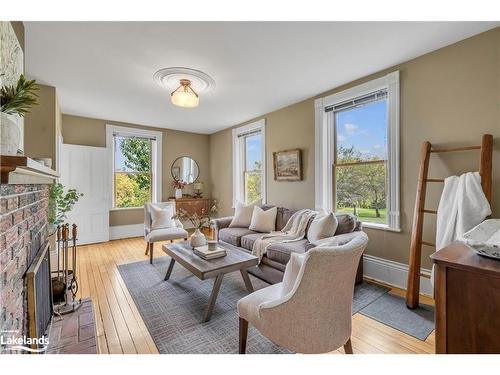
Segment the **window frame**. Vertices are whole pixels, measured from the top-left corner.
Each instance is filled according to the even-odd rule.
[[[387,89],[387,117],[388,121],[387,134],[387,224],[363,222],[363,227],[401,232],[400,219],[400,125],[399,112],[400,94],[399,71],[395,71],[384,76],[334,94],[324,97],[315,100],[315,209],[321,211],[334,211],[334,171],[336,131],[334,110],[326,112],[326,108],[384,89]]]
[[[122,136],[142,138],[154,138],[156,141],[151,143],[151,181],[151,194],[153,203],[162,202],[162,139],[163,135],[161,131],[155,131],[129,127],[106,124],[106,147],[108,151],[108,160],[111,182],[110,200],[111,204],[110,210],[121,210],[140,209],[143,207],[115,207],[115,200],[115,134]]]
[[[232,144],[233,158],[232,162],[233,182],[233,208],[235,207],[237,202],[245,202],[245,198],[244,173],[246,169],[245,139],[244,135],[249,133],[260,132],[262,141],[261,154],[262,165],[261,174],[261,184],[262,204],[266,204],[266,142],[265,129],[266,121],[264,118],[246,125],[232,129]]]

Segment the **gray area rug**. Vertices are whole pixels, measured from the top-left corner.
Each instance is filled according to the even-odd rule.
[[[424,341],[435,328],[434,319],[434,310],[432,306],[422,304],[417,308],[413,310],[406,308],[405,298],[389,294],[385,294],[359,311],[364,315],[412,336]]]
[[[153,265],[146,261],[119,265],[118,269],[160,353],[169,354],[225,354],[238,352],[238,318],[236,306],[238,300],[248,294],[239,272],[225,274],[211,320],[206,323],[202,323],[213,284],[213,280],[201,281],[180,265],[176,263],[169,281],[163,281],[170,260],[169,256],[156,259]],[[353,303],[353,314],[359,312],[385,324],[423,340],[434,328],[432,311],[407,310],[403,299],[387,294],[390,289],[377,285],[364,283],[355,287]],[[278,354],[291,352],[274,344],[250,325],[248,334],[247,353]],[[268,286],[269,284],[251,275],[251,280],[255,290]]]
[[[180,265],[175,264],[170,280],[166,282],[163,280],[170,260],[168,256],[156,260],[152,266],[147,260],[118,266],[119,271],[160,353],[170,354],[177,353],[238,353],[238,318],[236,306],[238,300],[248,294],[239,272],[225,274],[211,320],[206,323],[202,323],[213,284],[213,280],[201,281]],[[268,353],[291,353],[287,350],[275,345],[250,325],[248,335],[247,352],[263,354]],[[353,308],[353,314],[374,301],[389,290],[372,284],[364,283],[356,287]],[[250,276],[255,291],[269,285],[269,284],[251,275]]]
[[[160,353],[169,354],[193,354],[238,353],[238,315],[236,309],[237,301],[248,294],[239,272],[225,274],[210,322],[202,323],[213,284],[213,279],[201,281],[176,262],[169,281],[163,280],[170,261],[169,256],[155,259],[153,266],[147,260],[118,266],[121,275]],[[248,353],[270,354],[291,353],[285,349],[277,346],[249,325],[247,348]],[[270,285],[265,282],[250,275],[254,289],[257,290]]]
[[[374,284],[364,283],[356,286],[354,292],[353,304],[352,309],[352,314],[359,312],[364,308],[375,301],[389,291],[389,288],[388,288]]]

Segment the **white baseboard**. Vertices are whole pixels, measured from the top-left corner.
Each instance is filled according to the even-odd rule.
[[[368,278],[396,287],[403,289],[406,289],[407,285],[408,269],[408,265],[365,254],[363,257],[363,275]],[[433,293],[433,289],[429,279],[422,277],[420,279],[420,294],[426,295],[432,297]],[[422,268],[421,271],[422,274],[431,275],[431,270]]]
[[[114,226],[109,226],[109,236],[110,240],[123,239],[125,238],[140,237],[144,236],[144,224],[143,223],[139,224],[124,225]]]

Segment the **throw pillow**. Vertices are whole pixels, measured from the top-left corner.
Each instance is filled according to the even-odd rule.
[[[277,207],[271,208],[265,211],[261,208],[255,205],[253,212],[249,229],[254,231],[261,232],[270,232],[275,230],[276,217],[277,213]]]
[[[175,220],[171,218],[174,216],[173,208],[172,204],[165,207],[159,207],[154,205],[150,205],[151,210],[150,210],[152,222],[151,229],[153,230],[157,229],[161,229],[175,227],[176,225]]]
[[[334,236],[336,230],[338,225],[337,217],[333,213],[329,213],[329,214],[321,216],[317,216],[311,223],[308,230],[307,235],[307,239],[311,242],[317,241],[326,238]]]
[[[344,234],[353,232],[356,227],[356,219],[353,215],[349,214],[338,214],[336,216],[338,223],[337,230],[335,234],[336,235]]]
[[[250,225],[254,208],[254,204],[247,205],[237,202],[234,216],[229,226],[230,228],[235,227],[244,228],[248,228]]]

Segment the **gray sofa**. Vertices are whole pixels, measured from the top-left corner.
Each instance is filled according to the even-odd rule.
[[[335,234],[330,237],[312,243],[306,238],[294,242],[273,244],[268,247],[266,253],[258,267],[249,270],[250,273],[272,284],[278,283],[282,281],[285,267],[290,258],[292,252],[303,253],[325,242],[333,242],[338,245],[346,243],[361,233],[361,222],[356,219],[353,215],[347,214],[337,214],[339,224]],[[248,228],[229,228],[233,217],[224,217],[211,220],[216,233],[216,237],[220,241],[231,244],[243,251],[251,252],[255,240],[265,234],[253,231]],[[297,211],[281,207],[277,207],[276,230],[281,230],[286,224],[291,215]],[[362,282],[363,270],[362,266],[363,257],[361,257],[357,271],[356,278],[356,284]],[[265,210],[274,206],[260,206]]]

